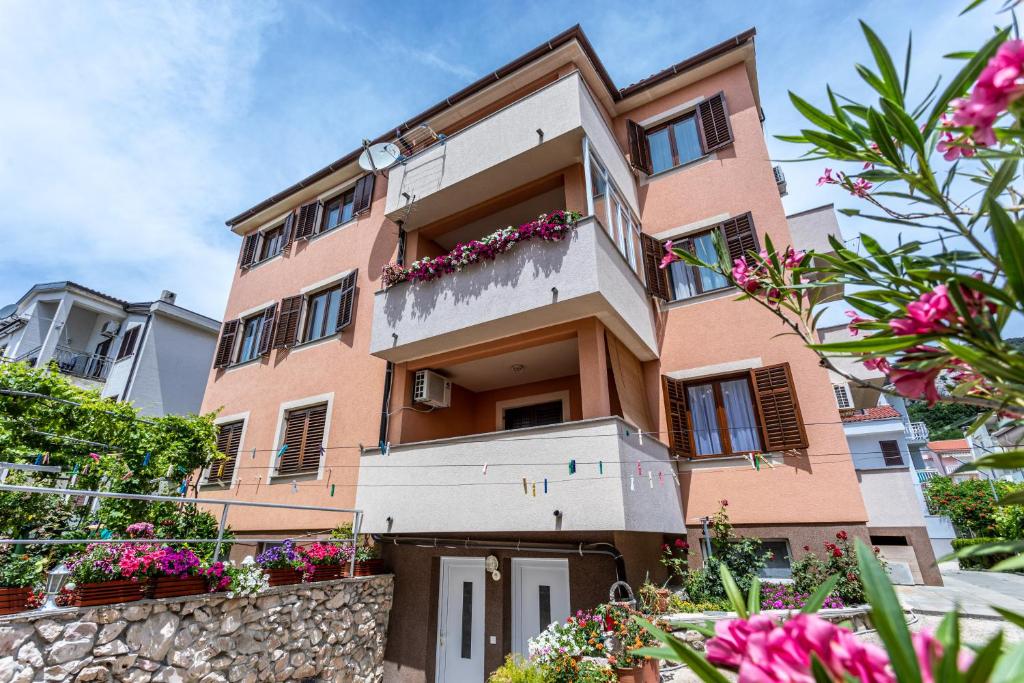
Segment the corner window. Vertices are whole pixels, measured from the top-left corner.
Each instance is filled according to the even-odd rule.
[[[305,341],[311,341],[335,334],[338,329],[338,315],[341,297],[341,285],[326,289],[308,296],[306,325],[304,337]]]
[[[261,261],[271,258],[281,253],[284,243],[284,228],[283,224],[263,232],[261,238],[261,242],[258,260]]]
[[[695,451],[696,455],[721,455],[761,451],[761,441],[749,379],[744,377],[685,385],[689,405]]]
[[[724,289],[730,286],[726,277],[707,268],[692,266],[680,261],[675,261],[668,266],[674,300],[683,300],[709,292]],[[681,248],[695,255],[706,263],[714,263],[718,258],[714,248],[712,230],[673,241],[675,246]]]
[[[318,232],[326,232],[347,222],[354,217],[355,195],[355,190],[352,189],[327,202],[324,209],[323,222]]]
[[[262,312],[258,314],[243,320],[242,339],[241,345],[237,362],[242,363],[253,359],[259,356],[261,334],[263,326],[264,315]]]
[[[647,142],[650,152],[651,170],[654,174],[687,163],[703,156],[697,127],[697,121],[694,112],[677,119],[651,128],[646,131]]]

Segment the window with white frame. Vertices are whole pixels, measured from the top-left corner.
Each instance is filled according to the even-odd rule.
[[[853,408],[853,402],[851,392],[848,383],[833,383],[832,385],[838,407],[841,410]]]
[[[594,153],[587,140],[583,140],[587,148],[589,160],[587,167],[590,189],[588,199],[588,209],[590,213],[604,229],[632,270],[642,279],[642,263],[638,255],[642,252],[640,242],[640,222],[634,216],[610,177],[607,168]]]

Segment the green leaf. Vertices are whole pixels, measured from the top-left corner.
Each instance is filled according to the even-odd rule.
[[[814,613],[820,610],[825,601],[835,588],[840,579],[840,575],[836,574],[830,577],[814,591],[814,593],[809,597],[801,611],[803,613]]]
[[[965,464],[957,469],[956,473],[975,470],[981,467],[985,467],[997,469],[1011,469],[1024,467],[1024,450],[1014,450],[986,455],[971,462]]]
[[[823,351],[827,353],[885,353],[905,349],[927,341],[929,337],[925,335],[904,335],[906,336],[887,337],[875,336],[860,340],[808,345],[810,349]]]
[[[996,572],[1018,570],[1024,568],[1024,554],[1009,558],[998,563],[992,567],[992,571],[998,571]]]
[[[1024,490],[1002,496],[998,502],[999,505],[1024,505]]]
[[[949,83],[938,98],[926,123],[926,133],[931,131],[942,114],[946,112],[950,100],[963,94],[969,86],[977,77],[998,48],[1006,39],[1009,33],[1009,28],[1004,28],[996,33],[968,62],[961,70]]]
[[[964,683],[985,683],[989,680],[1002,654],[1003,634],[1000,630],[996,635],[985,644],[978,652],[963,678]],[[947,678],[941,676],[939,680],[956,680],[957,671],[954,662],[952,674]],[[942,672],[946,673],[945,658],[956,659],[956,654],[947,652],[943,660]]]
[[[960,51],[956,52],[953,52],[943,55],[943,58],[948,59],[953,59],[968,60],[972,58],[976,53],[972,51]],[[978,0],[983,1],[985,0]]]
[[[1011,157],[1004,160],[988,181],[988,186],[980,203],[982,207],[988,207],[992,204],[996,204],[999,196],[1001,195],[1016,176],[1019,159],[1015,157]],[[976,221],[980,213],[975,216]]]
[[[992,609],[1001,615],[1005,619],[1011,623],[1023,629],[1024,629],[1024,615],[1019,614],[996,606],[991,606]]]
[[[988,204],[994,240],[1003,263],[1006,280],[1019,301],[1024,300],[1024,236],[1019,225],[1015,223],[1001,206],[993,201]]]
[[[957,662],[960,651],[959,615],[955,610],[945,616],[936,632],[937,637],[943,645],[944,653],[939,665],[939,674],[938,679],[944,681],[955,681],[959,674]]]
[[[760,612],[761,594],[761,580],[756,576],[754,576],[751,583],[747,598],[747,610],[750,615],[758,614]]]
[[[1007,652],[1001,657],[996,665],[990,678],[990,683],[1020,683],[1020,672],[1024,670],[1024,643],[1019,643]]]
[[[748,618],[745,601],[742,594],[731,573],[726,565],[723,563],[719,565],[719,572],[725,591],[734,610],[740,618],[744,619]]]
[[[874,57],[880,74],[893,101],[901,106],[903,105],[903,90],[897,70],[887,49],[884,44],[873,30],[864,21],[860,21],[860,25]]]
[[[857,560],[866,595],[872,608],[872,620],[888,652],[893,669],[900,683],[921,683],[921,674],[901,605],[884,571],[868,545],[858,538],[856,542]]]
[[[834,680],[815,653],[811,653],[811,668],[815,683],[833,683]]]
[[[792,103],[799,113],[800,113],[809,121],[822,129],[835,134],[852,140],[856,140],[856,136],[851,134],[848,127],[844,126],[832,117],[814,106],[791,91],[789,91],[789,96]]]

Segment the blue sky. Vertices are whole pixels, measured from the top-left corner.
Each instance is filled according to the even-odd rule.
[[[221,318],[239,245],[223,221],[333,160],[579,21],[617,84],[621,87],[752,26],[756,27],[760,85],[768,135],[792,132],[800,125],[786,95],[787,88],[820,103],[826,81],[853,97],[866,92],[851,65],[870,60],[856,21],[862,17],[900,51],[912,26],[918,86],[929,87],[936,73],[950,74],[955,65],[940,59],[943,53],[977,46],[997,19],[987,9],[956,19],[965,1],[918,3],[893,0],[870,2],[648,2],[641,11],[627,3],[472,2],[414,3],[269,2],[79,3],[18,0],[0,4],[0,201],[6,210],[0,222],[0,304],[15,300],[34,282],[71,279],[130,300],[148,300],[165,288],[179,292],[179,304]],[[821,164],[785,164],[790,194],[784,201],[789,213],[833,201],[839,206],[855,205],[845,192],[815,186]],[[847,237],[865,229],[888,244],[896,244],[897,228],[841,219]],[[770,140],[770,154],[779,160],[795,156],[792,147]]]

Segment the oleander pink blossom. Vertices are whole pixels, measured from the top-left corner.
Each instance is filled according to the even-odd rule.
[[[907,317],[889,320],[890,327],[896,335],[930,334],[940,332],[948,329],[948,324],[944,323],[954,311],[953,305],[949,298],[947,285],[938,285],[931,292],[927,292],[921,295],[918,300],[907,305]]]
[[[806,255],[806,252],[801,250],[795,250],[791,247],[787,249],[784,258],[784,266],[787,268],[794,268],[799,267]]]
[[[864,322],[868,322],[868,319],[862,318],[855,310],[848,310],[844,313],[851,320],[848,324],[848,329],[852,337],[853,336],[858,336],[860,331],[858,324]]]
[[[868,195],[873,186],[873,184],[862,178],[857,178],[850,189],[850,193],[858,197],[864,197]]]
[[[993,127],[998,118],[1007,110],[1010,104],[1024,93],[1024,40],[1009,40],[1002,44],[979,76],[969,96],[952,102],[954,108],[953,121],[957,126],[972,128],[971,137],[976,144],[988,147],[997,143]]]
[[[888,372],[889,379],[894,385],[896,392],[905,397],[915,399],[925,398],[931,407],[940,399],[936,385],[936,380],[942,368],[936,368],[928,370],[915,370],[900,368],[890,368]]]
[[[668,240],[664,243],[665,253],[660,263],[660,268],[664,269],[670,265],[673,261],[679,260],[674,251],[673,250],[673,240]]]
[[[820,186],[824,184],[837,184],[840,179],[832,176],[833,170],[830,168],[825,168],[823,173],[821,177],[817,180],[817,185]]]
[[[935,675],[940,665],[944,652],[944,648],[931,632],[924,630],[912,633],[912,643],[920,666],[922,677],[922,683],[934,683],[938,680]],[[963,648],[958,654],[957,664],[959,671],[964,672],[969,668],[973,660],[973,653]]]

